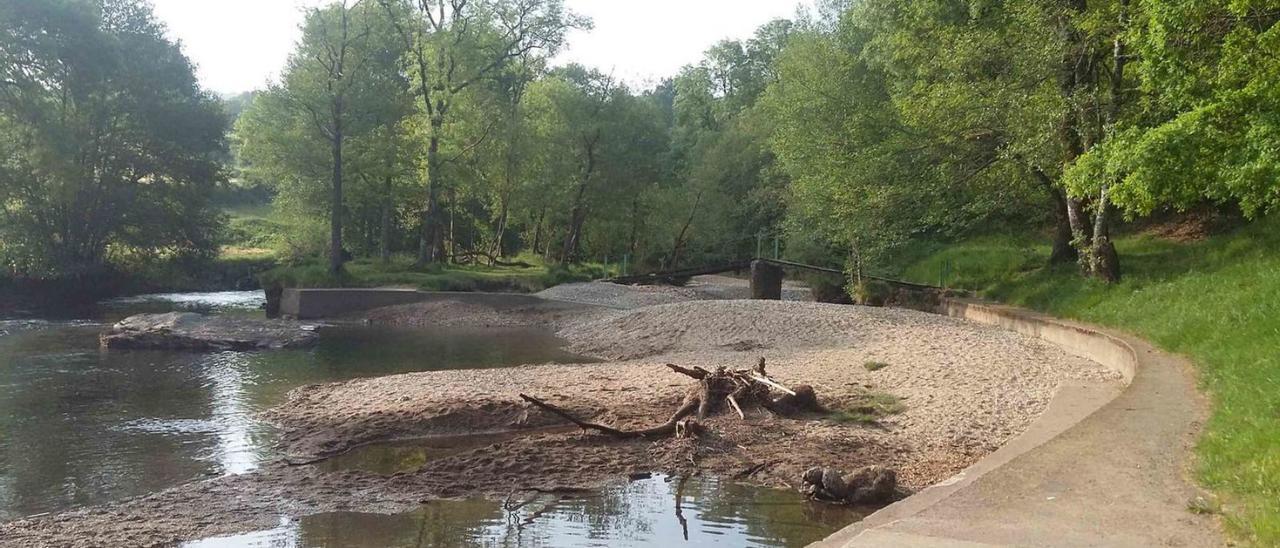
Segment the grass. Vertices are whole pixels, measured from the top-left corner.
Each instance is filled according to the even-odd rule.
[[[497,267],[466,265],[434,265],[424,268],[416,267],[409,257],[395,257],[388,264],[376,259],[359,259],[347,263],[341,276],[336,279],[329,275],[326,264],[319,260],[291,266],[281,266],[263,273],[259,278],[264,286],[277,284],[287,287],[407,287],[430,291],[504,291],[535,292],[556,285],[605,277],[609,274],[605,266],[593,264],[576,265],[568,267],[544,264],[531,257],[521,257],[531,267]]]
[[[830,414],[828,418],[841,423],[864,424],[875,424],[883,417],[903,412],[906,408],[900,398],[889,393],[876,391],[867,391],[855,396],[855,400],[845,407]]]
[[[885,368],[889,367],[890,364],[880,361],[868,361],[863,364],[865,370],[874,372]]]
[[[937,284],[944,265],[950,266],[949,286],[979,291],[984,297],[1057,315],[1119,328],[1144,337],[1170,351],[1190,356],[1199,366],[1201,386],[1212,398],[1212,414],[1196,447],[1198,480],[1218,494],[1229,533],[1238,540],[1259,545],[1280,545],[1280,219],[1270,218],[1200,242],[1176,243],[1140,234],[1117,239],[1124,279],[1111,287],[1079,276],[1073,265],[1041,269],[1048,254],[1048,244],[1014,237],[991,237],[944,247],[903,269],[904,278]]]

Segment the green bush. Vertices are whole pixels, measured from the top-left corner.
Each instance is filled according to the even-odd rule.
[[[814,298],[817,302],[843,304],[852,304],[853,302],[846,280],[842,277],[831,274],[822,274],[820,275],[807,275],[803,277],[805,283],[809,287]]]
[[[254,217],[234,217],[229,220],[222,236],[222,243],[228,246],[259,249],[264,248],[273,248],[279,244],[279,236],[285,228],[282,224],[265,219]]]
[[[893,295],[893,288],[888,284],[884,282],[876,280],[872,280],[864,278],[861,283],[856,285],[851,292],[851,296],[856,304],[867,306],[885,306],[890,303]]]

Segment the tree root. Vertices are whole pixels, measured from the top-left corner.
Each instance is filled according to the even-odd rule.
[[[699,419],[704,419],[721,409],[730,409],[743,420],[747,419],[745,410],[755,406],[779,416],[790,416],[802,413],[823,411],[812,388],[806,384],[791,389],[769,377],[765,369],[765,361],[762,357],[755,367],[749,370],[729,370],[722,367],[713,372],[697,366],[688,368],[673,364],[666,364],[671,370],[696,380],[698,384],[692,388],[679,409],[663,425],[641,430],[625,430],[580,419],[561,408],[521,393],[520,399],[571,422],[584,430],[596,431],[618,439],[653,438],[675,435],[679,437],[698,436],[703,430],[702,426],[688,418],[696,412]],[[776,398],[772,396],[773,388],[784,394]]]

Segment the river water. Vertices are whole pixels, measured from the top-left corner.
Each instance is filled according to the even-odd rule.
[[[396,330],[351,324],[322,327],[319,347],[307,350],[208,353],[100,350],[96,337],[108,324],[135,313],[185,310],[250,317],[261,317],[261,292],[156,295],[117,300],[62,318],[0,319],[0,521],[115,501],[210,477],[250,472],[273,456],[274,431],[256,418],[257,413],[281,402],[288,390],[306,384],[416,371],[582,361],[561,349],[561,341],[549,332],[525,329],[464,329]],[[688,539],[691,545],[788,546],[810,543],[857,518],[847,511],[810,504],[794,493],[724,484],[708,478],[656,478],[623,484],[586,498],[543,497],[510,512],[492,500],[438,502],[406,515],[327,514],[300,518],[281,516],[280,527],[247,535],[203,541],[192,546],[594,546],[643,545]],[[423,451],[403,444],[383,450],[374,448],[348,461],[355,467]]]

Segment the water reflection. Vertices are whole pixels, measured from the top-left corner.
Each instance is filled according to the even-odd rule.
[[[152,492],[200,478],[251,471],[271,455],[273,431],[255,419],[256,413],[280,402],[288,390],[304,384],[433,369],[501,366],[528,362],[579,361],[559,348],[559,341],[546,332],[511,330],[498,335],[479,330],[383,331],[357,325],[324,330],[319,348],[276,352],[203,354],[156,351],[100,351],[96,337],[105,324],[134,313],[196,308],[227,314],[259,315],[260,293],[239,293],[183,296],[169,300],[153,297],[111,303],[89,320],[0,320],[0,520],[106,502]]]
[[[421,547],[446,546],[563,547],[644,546],[679,544],[691,546],[802,546],[818,540],[861,517],[850,509],[810,503],[795,492],[747,487],[707,478],[669,478],[660,476],[611,488],[589,496],[568,497],[543,494],[505,504],[481,500],[433,502],[414,512],[397,515],[346,513],[320,514],[299,519],[283,518],[279,526],[271,530],[193,542],[183,546],[198,548],[269,546],[306,548],[321,547]]]

